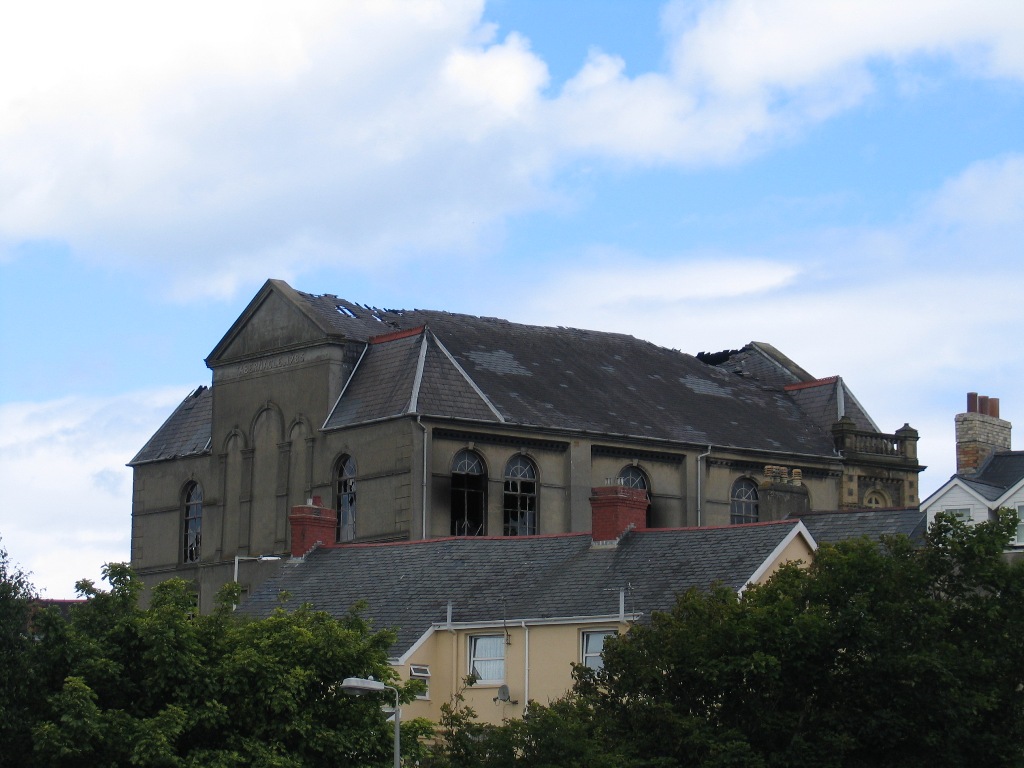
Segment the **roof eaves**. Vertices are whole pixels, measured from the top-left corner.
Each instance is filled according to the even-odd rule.
[[[1020,490],[1024,485],[1024,478],[1022,478],[1013,485],[1008,488],[1005,493],[1000,496],[995,502],[995,508],[998,509],[1002,507],[1004,502]]]
[[[802,521],[797,520],[792,529],[777,545],[761,564],[738,590],[738,594],[742,595],[751,584],[756,584],[767,572],[774,562],[778,559],[793,540],[802,535],[812,552],[817,549],[817,545],[813,537]]]
[[[989,501],[986,499],[973,488],[961,477],[957,475],[953,475],[948,481],[933,492],[928,498],[921,502],[920,508],[925,509],[929,507],[954,487],[958,487],[970,494],[981,504],[988,506]]]

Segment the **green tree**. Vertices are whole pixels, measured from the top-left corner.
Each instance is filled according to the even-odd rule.
[[[76,766],[271,766],[278,767],[391,765],[393,734],[380,709],[384,701],[346,696],[339,687],[345,676],[371,677],[395,683],[386,652],[395,638],[388,632],[374,632],[356,609],[340,619],[303,607],[290,612],[280,609],[264,620],[246,620],[230,610],[237,596],[227,589],[212,615],[200,615],[188,583],[174,578],[155,587],[148,610],[137,607],[140,584],[127,565],[113,564],[104,569],[109,591],[85,581],[78,586],[86,601],[74,610],[67,625],[55,625],[39,637],[40,657],[47,666],[51,689],[46,712],[35,722],[33,755],[24,755],[21,764]],[[425,727],[416,721],[402,725],[408,752],[415,752]],[[402,688],[406,701],[416,694],[413,685]]]
[[[0,546],[0,766],[19,765],[17,756],[31,750],[30,722],[33,716],[34,707],[40,703],[36,694],[38,687],[31,674],[32,666],[26,667],[25,660],[31,655],[32,645],[29,632],[34,599],[36,594],[27,574],[11,562],[5,549]]]

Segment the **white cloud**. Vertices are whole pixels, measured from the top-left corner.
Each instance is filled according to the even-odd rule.
[[[957,177],[944,184],[930,202],[930,211],[934,220],[952,225],[964,224],[998,228],[1009,226],[1024,228],[1024,155],[1010,155],[1005,157],[986,160],[974,164]]]
[[[525,322],[574,326],[626,333],[690,353],[737,348],[753,340],[772,343],[815,376],[842,375],[883,431],[894,431],[907,421],[921,432],[921,462],[931,466],[921,487],[927,493],[954,472],[953,415],[963,410],[966,391],[1002,396],[1002,417],[1024,424],[1024,401],[1013,400],[1024,374],[1024,362],[1006,330],[1024,327],[1024,306],[1013,291],[1024,283],[1024,263],[1012,253],[1024,239],[1024,161],[1017,155],[974,163],[926,198],[909,220],[884,229],[813,232],[783,253],[734,254],[712,258],[704,252],[683,253],[654,264],[633,253],[604,253],[594,246],[540,287],[534,303],[505,308],[506,315]],[[558,298],[573,295],[572,303]]]
[[[952,59],[977,76],[1024,78],[1024,16],[1017,1],[908,0],[900,3],[827,0],[727,0],[699,5],[672,3],[664,14],[671,70],[627,76],[623,60],[595,50],[557,94],[548,94],[548,67],[514,29],[500,35],[485,19],[482,0],[272,3],[268,2],[82,3],[7,4],[0,13],[0,70],[18,75],[0,79],[0,246],[38,239],[66,241],[79,256],[129,269],[159,266],[172,292],[200,299],[193,276],[202,267],[201,291],[230,295],[241,283],[316,268],[343,258],[349,270],[389,271],[397,261],[485,250],[510,215],[555,201],[551,180],[565,163],[583,157],[638,163],[695,165],[732,162],[860,102],[873,87],[872,66],[879,62],[910,69],[929,57]]]
[[[13,561],[32,574],[31,581],[48,598],[74,597],[74,583],[83,577],[99,582],[102,564],[130,560],[132,472],[125,466],[188,391],[182,388],[167,388],[104,398],[68,397],[53,401],[0,404],[0,484],[5,490],[6,502],[0,526],[1,543]]]

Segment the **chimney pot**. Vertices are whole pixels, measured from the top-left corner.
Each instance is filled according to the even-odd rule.
[[[994,398],[990,397],[988,403],[989,411],[989,415],[995,418],[999,418],[1000,411],[999,408],[999,398]]]
[[[967,413],[978,413],[978,393],[974,392],[969,392],[967,395]]]

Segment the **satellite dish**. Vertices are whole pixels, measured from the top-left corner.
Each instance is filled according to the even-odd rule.
[[[498,687],[496,695],[493,700],[495,703],[500,702],[511,704],[518,704],[518,701],[512,700],[510,694],[510,690],[508,684],[503,684]]]

